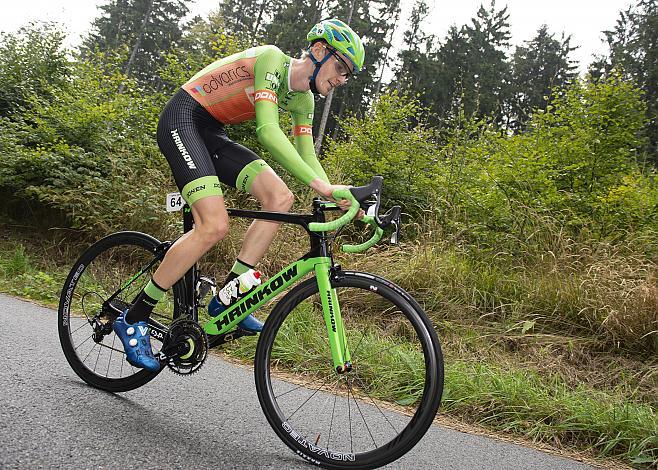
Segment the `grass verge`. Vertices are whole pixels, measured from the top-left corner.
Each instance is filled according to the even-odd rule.
[[[415,292],[434,320],[443,343],[446,360],[446,380],[442,412],[491,429],[520,435],[561,448],[583,451],[598,457],[619,459],[636,467],[655,467],[658,463],[658,420],[656,414],[655,382],[656,378],[655,358],[629,355],[627,349],[611,351],[600,346],[609,342],[607,336],[602,342],[593,334],[590,338],[575,334],[579,328],[561,336],[547,327],[540,329],[524,323],[523,315],[500,315],[501,310],[510,311],[509,302],[481,304],[483,287],[470,284],[473,302],[468,303],[455,283],[439,303],[437,295],[422,291],[417,285],[405,281],[412,267],[403,266],[393,278],[405,287]],[[79,250],[60,241],[35,241],[33,237],[4,230],[0,240],[0,291],[56,306],[61,286]],[[255,341],[241,341],[226,348],[228,356],[252,360]],[[292,344],[285,348],[290,362],[302,362],[306,357],[306,344]],[[391,264],[385,252],[371,257],[366,265],[379,262],[383,267]],[[400,399],[383,389],[377,394],[381,398],[400,403]],[[496,323],[491,321],[486,309],[490,309],[500,317]],[[300,341],[309,335],[290,335],[291,341]],[[434,261],[440,276],[443,271],[440,262]],[[471,278],[483,279],[488,276],[471,273]],[[418,257],[411,257],[411,264],[418,262]],[[462,260],[456,261],[468,272]],[[652,347],[650,343],[642,343],[643,348]],[[466,275],[459,278],[466,286]]]

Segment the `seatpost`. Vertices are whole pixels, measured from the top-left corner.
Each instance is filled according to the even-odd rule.
[[[183,207],[183,227],[184,233],[186,233],[192,230],[194,223],[193,216],[191,211],[191,207],[187,204],[186,203]]]
[[[196,287],[198,276],[197,264],[195,263],[186,273],[184,276],[185,284],[185,288],[187,300],[186,305],[189,310],[185,313],[189,316],[187,317],[197,321],[197,316]],[[194,223],[191,207],[186,203],[183,207],[183,229],[184,233],[187,233],[193,229]]]

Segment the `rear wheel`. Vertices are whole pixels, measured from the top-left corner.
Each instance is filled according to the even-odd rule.
[[[159,372],[151,372],[131,366],[125,359],[125,353],[121,342],[111,328],[118,313],[128,307],[146,284],[159,265],[159,260],[153,263],[156,249],[161,243],[151,236],[137,232],[118,232],[100,240],[88,248],[74,265],[66,281],[61,294],[58,312],[58,330],[63,351],[69,363],[77,375],[92,386],[111,392],[119,392],[131,390],[141,386],[153,379]],[[179,281],[156,306],[151,318],[166,326],[181,315],[185,304],[184,281]],[[162,348],[162,338],[152,330],[151,339],[154,355]],[[112,297],[120,289],[120,295]]]
[[[334,369],[316,279],[310,279],[298,286],[282,299],[269,316],[258,343],[255,361],[255,379],[260,403],[268,420],[277,434],[291,449],[311,462],[329,468],[375,468],[394,461],[412,448],[423,436],[433,421],[439,406],[443,385],[443,361],[438,339],[427,317],[418,304],[399,287],[381,278],[363,273],[344,272],[331,282],[337,292],[352,362],[352,371],[339,375]]]

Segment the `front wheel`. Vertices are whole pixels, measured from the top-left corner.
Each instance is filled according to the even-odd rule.
[[[297,286],[278,303],[268,318],[258,343],[255,360],[255,377],[259,401],[270,424],[281,439],[294,451],[312,463],[328,468],[375,468],[394,461],[410,450],[422,437],[432,423],[439,406],[443,387],[443,361],[438,339],[426,315],[415,301],[401,288],[379,277],[363,273],[343,272],[331,281],[337,292],[348,345],[351,355],[352,371],[340,375],[334,370],[316,278],[312,278]]]

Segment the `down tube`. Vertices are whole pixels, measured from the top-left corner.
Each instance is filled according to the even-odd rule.
[[[285,268],[259,287],[216,317],[212,318],[209,322],[204,325],[204,329],[208,335],[216,335],[225,333],[230,331],[241,321],[247,316],[255,311],[307,274],[315,269],[315,265],[328,263],[328,258],[320,257],[298,260]]]
[[[347,363],[351,360],[346,338],[336,290],[331,287],[329,275],[330,263],[320,263],[315,265],[316,276],[327,329],[331,352],[335,370],[339,372],[343,371]]]

